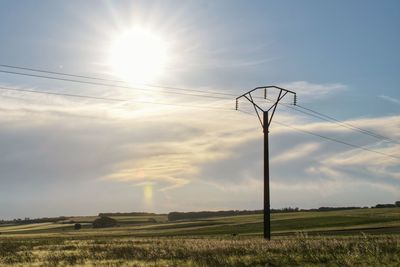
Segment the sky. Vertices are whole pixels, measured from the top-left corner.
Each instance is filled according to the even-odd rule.
[[[238,103],[241,111],[234,111],[235,97],[258,86],[277,85],[297,92],[298,104],[391,139],[375,138],[332,123],[320,120],[282,105],[278,106],[270,128],[271,208],[291,207],[312,208],[323,206],[370,206],[380,203],[393,203],[400,200],[400,160],[379,153],[400,157],[400,54],[397,50],[400,46],[400,1],[227,1],[76,1],[20,1],[2,0],[0,4],[0,64],[40,69],[100,78],[126,81],[122,83],[106,82],[105,86],[26,76],[0,72],[0,199],[0,219],[70,215],[89,215],[105,212],[147,211],[154,212],[240,209],[261,209],[263,189],[263,135],[261,126],[251,106],[243,100]],[[138,48],[137,44],[128,43],[126,49],[115,48],[117,41],[137,30],[151,40]],[[3,88],[92,96],[127,100],[119,101],[100,100],[8,90]],[[225,97],[197,97],[170,87],[223,93]],[[375,153],[317,137],[304,131],[333,138],[379,152]],[[159,72],[152,71],[146,81],[134,76],[148,68],[159,67]],[[52,76],[23,70],[10,69],[3,66],[0,70]],[[149,58],[162,52],[166,59],[160,64],[159,57]],[[271,103],[257,98],[258,104],[268,107]],[[110,59],[116,52],[120,57],[117,64]],[[117,69],[125,63],[128,76]],[[290,104],[293,98],[285,97],[281,103]]]

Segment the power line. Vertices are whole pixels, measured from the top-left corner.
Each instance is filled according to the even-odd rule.
[[[40,94],[53,95],[69,97],[83,98],[95,100],[111,101],[116,102],[130,102],[146,104],[162,105],[171,106],[185,107],[206,109],[221,110],[230,111],[234,111],[234,109],[225,108],[221,107],[203,106],[176,104],[160,102],[145,101],[141,101],[126,99],[117,98],[101,97],[77,94],[61,93],[57,92],[41,91],[27,89],[13,88],[0,86],[0,90],[23,92],[33,93]],[[397,159],[400,159],[400,158],[387,154],[366,148],[349,143],[339,140],[334,138],[328,137],[305,130],[284,124],[280,122],[276,122],[276,123],[286,127],[322,138],[332,141],[350,146],[356,148],[379,154]],[[253,116],[255,115],[243,110],[238,110],[241,112],[249,115]]]
[[[290,128],[295,130],[301,132],[315,136],[331,141],[345,145],[355,148],[378,154],[396,159],[400,159],[400,157],[398,157],[388,154],[374,150],[343,141],[335,138],[329,137],[322,135],[306,130],[295,127],[279,122],[276,121],[276,123],[282,126]],[[254,114],[238,109],[241,112],[252,116],[256,116]]]
[[[129,100],[124,99],[112,98],[100,97],[84,95],[76,94],[63,93],[44,91],[40,91],[27,89],[13,88],[0,86],[0,90],[15,91],[21,92],[36,93],[41,94],[54,95],[72,97],[83,98],[99,100],[111,101],[122,102],[126,102]]]
[[[353,125],[349,123],[341,121],[333,117],[300,105],[293,106],[289,104],[279,103],[280,104],[303,114],[336,124],[340,126],[375,138],[381,140],[383,140],[400,144],[400,142],[391,138],[382,135]],[[164,93],[175,94],[189,96],[229,100],[229,97],[214,96],[212,95],[232,96],[236,96],[231,93],[225,93],[213,91],[201,90],[185,88],[165,86],[160,85],[144,84],[151,87],[168,89],[184,91],[202,93],[203,95],[169,91]],[[126,83],[125,81],[119,80],[101,78],[97,77],[74,74],[41,69],[24,67],[4,64],[0,64],[0,67],[32,71],[42,73],[65,76],[68,77],[81,78],[93,80],[122,83]],[[107,86],[121,88],[145,91],[151,90],[149,89],[137,88],[135,87],[118,85],[78,80],[48,76],[17,72],[0,70],[0,72],[4,73],[27,76],[41,78],[65,81],[95,85]],[[295,107],[298,107],[305,110],[301,110]],[[259,99],[263,97],[255,97]],[[265,98],[268,100],[272,101],[271,99]],[[64,95],[68,97],[68,94]]]
[[[126,84],[127,82],[122,80],[110,79],[103,78],[83,75],[71,74],[72,73],[57,72],[48,70],[33,68],[24,67],[16,66],[12,65],[0,64],[0,67],[10,68],[14,69],[25,70],[42,73],[57,75],[69,77],[80,78],[103,81],[119,83],[123,83]],[[181,91],[185,91],[202,93],[219,95],[228,96],[236,96],[235,94],[231,93],[226,93],[214,91],[205,90],[201,90],[188,88],[159,85],[143,83],[142,85],[143,85],[156,88],[169,89]]]
[[[379,140],[383,140],[398,144],[400,144],[400,142],[391,138],[382,135],[353,125],[349,123],[341,121],[330,116],[324,114],[305,107],[297,104],[294,107],[294,105],[281,102],[278,103],[278,104],[286,107],[296,111],[312,117],[317,118],[321,120],[336,124],[342,127],[361,133],[375,138]],[[270,102],[276,102],[268,97],[264,97],[264,99]],[[296,107],[299,107],[305,110],[301,110]],[[303,111],[307,110],[311,112]]]
[[[127,82],[122,80],[110,79],[103,78],[83,75],[73,74],[71,73],[59,72],[48,70],[33,68],[24,67],[4,64],[0,64],[0,68],[1,67],[16,69],[25,70],[42,73],[57,75],[69,77],[80,78],[103,81],[121,83],[127,84]],[[237,95],[233,93],[225,93],[216,91],[193,89],[191,88],[177,87],[162,85],[143,83],[142,85],[151,87],[155,88],[176,90],[181,91],[195,92],[210,95],[219,95],[232,97]],[[0,72],[19,75],[24,75],[31,76],[31,74],[25,73],[17,73],[9,71],[4,71],[0,70]],[[131,89],[142,90],[149,90],[147,89],[139,88],[129,86],[127,87]],[[39,75],[36,75],[32,77],[47,78]],[[255,98],[264,99],[263,97],[253,97]],[[201,95],[190,95],[193,96],[203,96]],[[110,85],[110,86],[119,87],[119,86]],[[221,98],[224,99],[232,99],[230,98]],[[52,76],[48,78],[53,78]],[[125,86],[121,88],[126,88]]]
[[[86,81],[73,79],[56,77],[41,75],[25,73],[10,71],[0,70],[0,73],[4,73],[31,77],[48,79],[55,80],[72,82],[77,83],[95,85],[102,86],[119,88],[136,90],[145,91],[157,91],[155,90],[147,89],[128,86],[119,85],[111,84],[96,82]],[[218,99],[231,100],[231,98],[229,97],[216,96],[208,95],[192,94],[188,93],[176,92],[168,91],[164,91],[164,93],[165,93],[188,96],[199,97]]]
[[[343,141],[333,138],[325,136],[318,134],[302,129],[298,128],[279,122],[276,123],[286,127],[312,135],[328,140],[346,145],[355,148],[360,149],[371,152],[375,153],[389,157],[396,159],[400,159],[400,157],[398,157],[388,154],[374,150],[370,149],[360,146],[356,145]]]
[[[307,115],[313,117],[317,118],[321,120],[336,124],[342,127],[373,137],[380,140],[383,140],[395,143],[400,144],[400,142],[391,138],[384,136],[374,132],[357,127],[349,123],[344,122],[327,115],[299,105],[293,106],[283,103],[280,104],[295,111],[296,111]],[[295,108],[299,107],[306,110],[310,111],[310,112],[305,111]]]
[[[374,137],[383,139],[389,141],[396,142],[394,143],[400,144],[400,142],[397,141],[393,139],[374,132],[355,126],[352,124],[338,120],[331,116],[329,116],[320,112],[318,112],[309,108],[299,105],[296,105],[299,107],[305,110],[309,111],[318,115],[326,118],[330,120],[347,126],[362,133],[367,134]]]
[[[203,106],[193,105],[175,104],[162,102],[142,101],[118,98],[100,97],[85,95],[78,94],[60,93],[58,92],[40,91],[28,89],[13,88],[0,86],[0,90],[14,91],[40,94],[53,95],[70,97],[81,98],[91,99],[96,100],[100,100],[118,102],[130,102],[146,104],[147,104],[174,106],[184,107],[201,108],[219,110],[234,110],[233,108],[231,109],[221,107]]]
[[[387,140],[387,138],[384,138],[380,137],[376,134],[370,133],[363,130],[348,126],[346,123],[336,120],[330,120],[320,115],[318,115],[301,110],[298,109],[294,107],[290,107],[290,106],[288,107],[296,111],[321,120],[336,124],[342,127],[365,134],[372,137],[376,138],[380,140]]]

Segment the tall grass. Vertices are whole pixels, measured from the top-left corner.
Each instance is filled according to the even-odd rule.
[[[63,238],[17,239],[0,239],[0,265],[24,265],[59,266],[81,265],[106,266],[237,266],[316,266],[320,265],[347,266],[357,265],[366,266],[400,266],[400,236],[369,236],[363,235],[348,237],[309,237],[304,234],[299,234],[293,238],[283,238],[270,241],[265,241],[260,238],[246,238],[242,237],[228,238],[131,238],[117,239],[109,238],[90,240],[78,240]]]

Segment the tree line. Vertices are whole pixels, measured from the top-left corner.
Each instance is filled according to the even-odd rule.
[[[109,212],[107,213],[99,213],[98,215],[99,217],[110,216],[153,216],[158,214],[146,212]]]
[[[188,212],[170,212],[168,215],[168,220],[171,221],[193,219],[208,218],[217,217],[232,216],[241,215],[262,214],[263,210],[230,210],[226,211],[210,211]],[[271,209],[271,213],[278,213],[297,212],[301,211],[302,212],[334,211],[343,210],[359,209],[364,208],[368,208],[370,207],[363,207],[351,206],[349,207],[321,207],[313,209],[302,209],[289,207],[280,209]],[[400,207],[400,201],[397,201],[393,204],[378,204],[370,208],[384,208]]]
[[[262,214],[264,210],[230,210],[226,211],[210,211],[188,212],[172,212],[168,213],[168,220],[171,221],[190,219],[206,218],[215,217],[232,216],[241,215]],[[41,223],[50,222],[57,223],[65,221],[64,223],[70,222],[74,221],[66,221],[70,218],[63,216],[57,217],[48,217],[38,218],[32,219],[27,217],[23,219],[0,220],[0,224],[24,224]],[[303,211],[301,212],[314,211],[327,211],[344,210],[366,208],[370,207],[321,207],[314,209],[301,209],[297,208],[287,207],[288,208],[276,209],[271,209],[271,213],[277,213],[296,212]],[[147,212],[116,212],[112,213],[111,212],[107,213],[99,213],[98,216],[100,217],[119,216],[150,216],[161,215]],[[400,201],[396,201],[394,204],[377,204],[369,208],[389,208],[400,207]]]

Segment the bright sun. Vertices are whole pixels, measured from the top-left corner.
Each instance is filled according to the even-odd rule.
[[[153,80],[161,74],[165,66],[167,58],[166,45],[160,38],[150,32],[140,29],[136,29],[124,33],[114,40],[110,53],[110,63],[114,73],[123,79],[129,82],[144,82]]]

